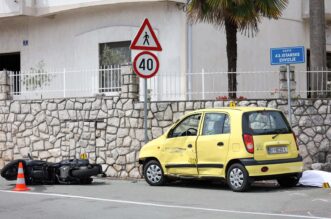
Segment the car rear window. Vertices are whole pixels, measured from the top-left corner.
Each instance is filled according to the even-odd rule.
[[[258,135],[275,134],[290,133],[292,132],[290,127],[285,117],[281,112],[277,111],[271,111],[263,110],[265,111],[260,111],[248,112],[243,114],[243,130],[244,134]]]

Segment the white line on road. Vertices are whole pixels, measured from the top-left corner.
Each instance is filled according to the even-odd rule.
[[[312,202],[319,201],[326,202],[330,202],[328,200],[324,199],[313,199]]]
[[[98,198],[83,196],[69,195],[63,194],[49,193],[27,192],[18,192],[6,190],[0,190],[0,192],[7,193],[23,194],[30,195],[50,196],[54,197],[69,198],[87,200],[99,201],[104,202],[110,202],[123,204],[127,204],[144,206],[148,206],[166,208],[182,209],[189,210],[193,210],[213,212],[218,212],[238,214],[260,215],[267,216],[285,217],[292,218],[297,218],[318,219],[331,219],[331,218],[312,216],[298,215],[286,214],[282,214],[262,212],[239,211],[233,210],[218,209],[210,208],[196,207],[177,205],[172,205],[160,204],[144,202],[139,202],[123,200],[108,199],[102,198]]]

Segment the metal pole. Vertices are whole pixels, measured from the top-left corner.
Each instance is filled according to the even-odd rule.
[[[192,23],[191,25],[188,21],[187,36],[187,61],[188,67],[187,65],[188,79],[188,99],[191,100],[192,100],[192,59],[193,61],[192,56]]]
[[[65,98],[66,96],[66,71],[64,68],[63,75],[63,94]]]
[[[144,135],[145,137],[144,136],[145,145],[148,141],[147,126],[147,100],[148,102],[147,97],[147,80],[145,77],[144,82]]]
[[[288,116],[290,125],[292,128],[291,112],[291,86],[290,71],[290,66],[291,65],[287,64],[287,77],[288,93]]]

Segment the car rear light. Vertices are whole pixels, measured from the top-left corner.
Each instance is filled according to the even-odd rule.
[[[297,138],[294,132],[292,133],[294,138],[297,149],[299,152],[299,147],[297,142]]]
[[[268,167],[265,166],[261,168],[261,172],[267,172],[269,170]]]
[[[246,149],[249,153],[254,153],[254,145],[253,136],[248,134],[244,134],[243,138]]]

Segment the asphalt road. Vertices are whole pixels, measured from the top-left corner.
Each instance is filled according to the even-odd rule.
[[[183,182],[161,187],[150,187],[144,180],[128,181],[105,179],[96,179],[92,185],[52,185],[30,186],[31,192],[11,192],[15,182],[10,182],[0,179],[0,219],[48,218],[46,219],[81,218],[118,218],[122,219],[153,218],[161,219],[166,218],[187,218],[191,219],[200,218],[246,219],[279,218],[331,218],[331,189],[297,187],[290,189],[282,189],[276,186],[262,184],[254,186],[250,192],[242,193],[233,193],[225,185],[205,182]]]

